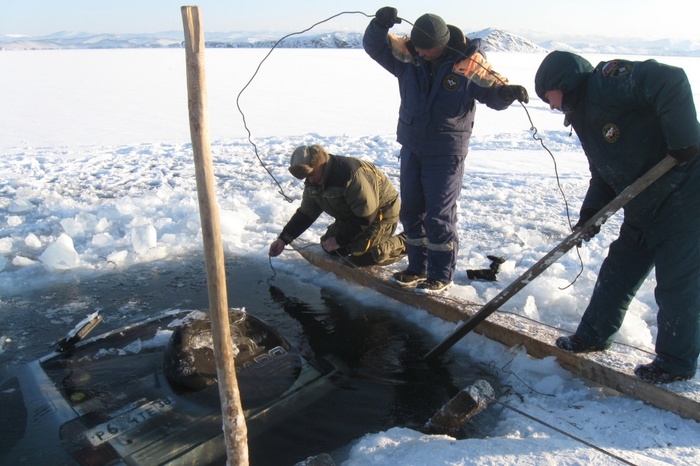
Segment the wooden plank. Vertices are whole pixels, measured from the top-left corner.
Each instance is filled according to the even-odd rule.
[[[556,338],[565,334],[561,331],[510,313],[496,312],[476,327],[474,331],[509,347],[522,346],[531,357],[540,358],[555,356],[562,367],[580,377],[638,399],[656,407],[673,412],[683,417],[700,422],[700,389],[695,381],[658,385],[642,382],[632,372],[637,365],[649,362],[653,354],[615,343],[609,351],[575,355],[562,350],[554,345]],[[419,295],[396,285],[390,281],[390,269],[379,267],[352,267],[342,260],[327,254],[319,246],[296,240],[296,249],[308,262],[345,280],[376,291],[397,301],[426,311],[446,321],[457,323],[467,319],[481,308],[481,304],[468,301],[454,295],[436,296]]]

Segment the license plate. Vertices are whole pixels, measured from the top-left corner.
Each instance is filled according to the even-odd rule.
[[[175,404],[174,399],[166,398],[152,401],[120,415],[87,431],[85,435],[94,447],[95,446],[110,440],[140,425],[149,419],[156,417],[172,409]]]

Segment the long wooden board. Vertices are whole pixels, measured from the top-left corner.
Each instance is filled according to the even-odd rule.
[[[562,367],[578,376],[663,409],[674,412],[680,416],[700,422],[700,384],[694,380],[663,385],[655,385],[640,381],[633,373],[633,369],[639,364],[649,363],[654,354],[615,344],[609,351],[575,355],[562,350],[554,345],[554,341],[564,332],[510,313],[495,312],[473,331],[510,347],[518,345],[524,347],[529,355],[536,358],[555,356]],[[390,279],[391,272],[387,268],[377,267],[352,267],[342,260],[326,253],[318,246],[296,240],[296,249],[308,262],[345,280],[376,291],[397,301],[423,310],[444,320],[455,323],[462,322],[478,311],[483,305],[465,300],[455,295],[435,296],[418,295],[394,284]],[[620,360],[629,363],[621,367]]]

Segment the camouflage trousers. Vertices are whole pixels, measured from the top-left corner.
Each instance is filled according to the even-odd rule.
[[[406,238],[403,233],[394,235],[397,226],[397,222],[377,222],[368,228],[353,242],[332,253],[346,257],[354,264],[358,266],[383,265],[388,265],[402,259],[406,254]],[[335,222],[328,227],[326,232],[321,238],[322,242],[328,238],[337,236],[343,227],[342,222]]]

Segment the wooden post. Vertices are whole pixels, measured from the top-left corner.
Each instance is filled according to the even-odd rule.
[[[198,6],[182,6],[181,10],[185,35],[188,105],[191,137],[194,156],[198,198],[203,238],[213,340],[217,369],[218,385],[221,402],[223,426],[229,465],[248,465],[247,430],[243,413],[235,370],[233,348],[229,325],[225,270],[218,207],[216,199],[207,116],[207,100],[204,51],[205,47],[204,34]]]

